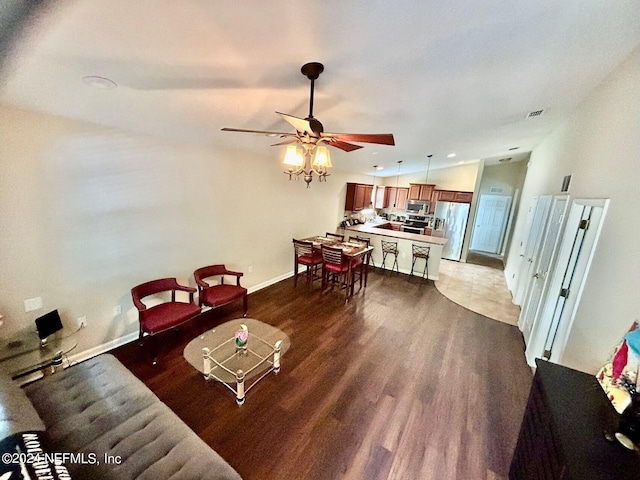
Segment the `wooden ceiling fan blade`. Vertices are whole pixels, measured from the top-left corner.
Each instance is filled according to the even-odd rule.
[[[342,150],[348,152],[350,152],[358,149],[363,148],[362,146],[349,143],[334,139],[333,137],[329,142],[325,143],[328,145]]]
[[[289,136],[296,136],[295,134],[288,132],[282,132],[266,131],[258,130],[244,129],[240,129],[224,127],[220,130],[225,131],[234,132],[262,134],[266,135],[286,137]]]
[[[323,133],[321,137],[331,137],[338,140],[349,142],[370,143],[388,145],[395,145],[393,134],[361,134],[339,133]]]
[[[311,136],[315,136],[310,123],[308,120],[303,119],[287,114],[279,112],[275,112],[279,115],[286,121],[293,126],[296,130],[302,134],[307,134]]]

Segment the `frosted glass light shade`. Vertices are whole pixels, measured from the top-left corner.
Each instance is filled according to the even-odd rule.
[[[331,168],[332,166],[330,157],[330,153],[328,148],[324,146],[317,146],[316,149],[314,158],[312,166],[321,167]]]
[[[283,163],[285,165],[291,166],[298,167],[302,166],[304,161],[302,153],[295,145],[289,145],[286,150],[285,157]]]

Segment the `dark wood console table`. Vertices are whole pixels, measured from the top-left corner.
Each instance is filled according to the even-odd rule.
[[[617,442],[608,442],[603,435],[605,431],[614,432],[618,424],[618,415],[594,376],[541,360],[536,360],[537,367],[509,474],[509,480],[524,480],[551,479],[574,480],[640,479],[640,456],[637,452],[629,451]]]

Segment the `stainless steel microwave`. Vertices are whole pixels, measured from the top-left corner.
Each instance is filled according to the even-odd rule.
[[[408,200],[406,207],[406,211],[416,215],[421,213],[426,215],[429,211],[430,202],[422,200]]]

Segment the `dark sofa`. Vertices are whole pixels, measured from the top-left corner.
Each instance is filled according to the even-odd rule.
[[[80,453],[97,456],[102,461],[105,455],[118,460],[108,465],[101,461],[99,465],[67,461],[66,466],[73,479],[89,478],[146,479],[194,479],[239,480],[239,474],[204,442],[143,384],[112,355],[101,355],[20,388],[6,373],[0,375],[0,440],[20,432],[45,430],[44,435],[49,451]]]

